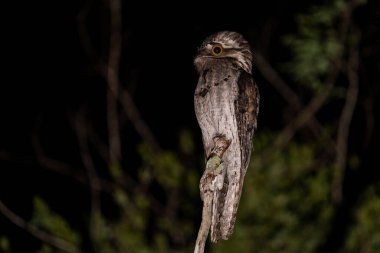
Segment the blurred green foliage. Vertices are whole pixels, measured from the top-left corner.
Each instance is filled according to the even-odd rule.
[[[326,73],[333,61],[342,53],[342,45],[335,26],[334,25],[339,17],[343,8],[345,7],[344,0],[332,1],[332,4],[328,5],[315,7],[310,10],[310,13],[297,15],[298,32],[295,34],[288,35],[283,38],[284,43],[286,44],[293,55],[292,59],[288,63],[284,65],[284,69],[291,74],[295,81],[315,90],[321,87],[321,79]]]
[[[355,212],[354,217],[354,222],[351,224],[349,232],[344,245],[341,251],[343,253],[356,253],[358,252],[363,253],[376,252],[380,252],[380,193],[380,182],[379,184],[370,186],[367,191],[363,194],[362,198]]]
[[[33,216],[31,220],[31,224],[35,225],[35,226],[45,230],[58,236],[62,238],[75,244],[80,244],[80,236],[73,231],[73,230],[63,217],[51,211],[48,205],[44,200],[39,197],[35,197],[34,202],[34,212]]]
[[[40,229],[65,240],[72,243],[74,245],[79,246],[81,239],[80,235],[70,227],[70,224],[61,216],[50,210],[49,206],[44,200],[37,196],[34,199],[34,212],[30,223]],[[57,251],[47,245],[42,245],[42,248],[37,253],[48,253],[53,252],[60,253],[65,251]]]
[[[10,244],[8,238],[6,236],[2,236],[1,234],[0,239],[0,248],[2,252],[6,253],[10,253]]]
[[[260,154],[273,143],[274,133],[262,131],[255,138],[255,150],[246,178],[234,233],[229,241],[221,241],[216,245],[209,243],[209,252],[221,253],[226,252],[290,253],[299,252],[315,252],[324,241],[329,231],[334,209],[330,199],[330,182],[331,166],[326,162],[321,161],[314,143],[290,143],[282,152],[275,155],[268,164],[262,165]],[[184,168],[172,151],[160,156],[155,156],[142,144],[139,149],[144,160],[143,167],[151,167],[153,171],[148,173],[161,173],[160,177],[153,177],[157,184],[169,195],[161,203],[164,209],[160,215],[152,215],[154,207],[149,192],[137,191],[132,194],[122,189],[115,192],[115,202],[119,204],[120,216],[117,220],[110,220],[100,214],[96,219],[98,233],[94,245],[97,252],[107,253],[136,252],[146,253],[155,252],[191,252],[200,220],[201,206],[194,206],[199,195],[193,193],[198,190],[198,182],[201,172],[194,169]],[[349,234],[340,252],[360,252],[377,253],[380,248],[379,218],[380,208],[380,199],[373,185],[362,197],[355,212],[355,220],[350,227]],[[73,231],[64,219],[50,210],[46,203],[38,197],[35,200],[35,213],[32,219],[33,224],[80,246],[80,237],[77,232]],[[37,253],[61,253],[46,244]],[[3,237],[0,241],[1,249],[7,249],[7,240]],[[188,138],[185,142],[193,142],[192,136],[187,133],[180,138]],[[175,237],[182,237],[181,247],[176,246]],[[176,206],[168,203],[173,195],[178,202]],[[172,191],[181,192],[185,195],[175,195]],[[171,173],[171,171],[178,168],[180,172]],[[145,176],[141,176],[141,182],[145,182]],[[170,212],[169,207],[174,208],[175,213]],[[182,179],[190,178],[189,182]]]

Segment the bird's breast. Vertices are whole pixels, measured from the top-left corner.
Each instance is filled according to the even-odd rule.
[[[212,146],[212,138],[218,135],[225,135],[228,139],[232,140],[237,138],[237,127],[235,115],[235,108],[234,104],[238,95],[238,88],[237,83],[238,73],[232,69],[220,68],[212,68],[206,70],[200,75],[194,98],[196,115],[202,132],[205,146]]]

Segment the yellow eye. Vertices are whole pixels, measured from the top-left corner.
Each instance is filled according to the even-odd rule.
[[[223,47],[219,44],[215,44],[215,46],[214,44],[211,50],[212,54],[212,55],[217,56],[221,55],[223,51]]]

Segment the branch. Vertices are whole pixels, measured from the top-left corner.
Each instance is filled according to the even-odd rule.
[[[134,127],[137,132],[148,146],[154,154],[158,154],[162,152],[162,150],[155,137],[148,125],[143,118],[140,112],[127,89],[123,89],[121,92],[113,94],[113,96],[118,98],[121,105],[124,111]],[[107,76],[104,68],[100,68],[100,72],[103,76]],[[117,79],[118,84],[121,82]],[[112,92],[114,90],[109,90]]]
[[[126,187],[129,192],[141,192],[150,200],[152,209],[158,214],[168,213],[168,210],[163,206],[161,202],[148,192],[148,186],[140,184],[126,174],[122,174],[119,179],[118,183],[111,182],[102,178],[98,178],[99,184],[93,184],[94,190],[98,191],[103,191],[114,197],[115,190],[120,188],[120,184]],[[86,175],[82,173],[77,173],[72,166],[66,163],[47,156],[36,135],[31,139],[36,153],[36,158],[39,165],[43,168],[65,176],[71,177],[78,182],[84,185],[89,185],[88,174]],[[29,165],[35,165],[31,161],[34,159],[10,156],[7,152],[1,150],[0,155],[0,159],[20,162],[24,164],[27,160]],[[94,133],[92,127],[87,125],[88,129],[89,141],[94,141],[93,136]],[[101,150],[105,147],[94,147]],[[95,145],[100,143],[94,142]]]
[[[108,126],[109,148],[110,160],[111,164],[115,165],[120,163],[121,152],[119,122],[118,114],[117,109],[117,100],[119,96],[119,83],[118,81],[119,65],[121,53],[121,0],[109,0],[110,18],[110,45],[108,58],[107,73],[106,78],[108,86],[107,101],[107,122]]]
[[[88,138],[88,140],[93,148],[97,151],[98,155],[106,162],[109,162],[110,160],[108,149],[108,145],[102,140],[95,130],[93,125],[89,124],[87,124],[86,127]]]
[[[110,11],[110,44],[107,64],[99,60],[96,70],[106,81],[108,86],[107,101],[107,118],[109,141],[109,154],[111,163],[118,162],[120,157],[119,118],[117,114],[117,107],[116,100],[119,100],[120,103],[127,116],[138,133],[154,153],[160,153],[161,149],[158,143],[149,127],[142,117],[128,90],[123,90],[120,95],[120,81],[118,77],[120,57],[121,55],[121,37],[122,25],[121,18],[121,4],[120,0],[108,0]],[[87,4],[78,15],[77,18],[78,30],[83,47],[87,53],[88,57],[96,61],[96,57],[85,24],[90,4]]]
[[[153,133],[150,129],[147,124],[143,119],[131,96],[127,90],[124,90],[120,99],[121,104],[129,119],[130,119],[136,130],[143,139],[146,144],[150,147],[153,153],[157,155],[158,154],[162,152],[162,150],[159,145]]]
[[[325,84],[318,94],[313,98],[305,108],[305,109],[300,112],[295,119],[290,122],[282,131],[277,137],[271,147],[265,150],[262,155],[262,162],[264,165],[268,163],[271,157],[281,151],[292,138],[296,132],[314,117],[315,113],[321,108],[329,96],[332,89],[340,71],[341,65],[341,60],[332,65],[334,66],[328,78],[326,79]]]
[[[211,225],[212,214],[212,210],[213,192],[208,192],[204,194],[203,199],[204,203],[202,211],[202,219],[200,227],[198,233],[195,246],[194,253],[204,253],[204,250],[207,239]]]
[[[100,212],[100,202],[99,193],[100,185],[99,178],[97,174],[91,154],[89,150],[88,143],[88,138],[86,126],[87,125],[84,118],[83,111],[81,111],[75,116],[74,121],[75,131],[77,136],[80,152],[85,169],[87,174],[91,196],[90,221],[90,233],[94,239],[94,237],[98,231],[96,224],[97,224],[96,219]]]
[[[257,66],[259,70],[263,75],[273,86],[282,96],[293,109],[297,112],[301,111],[304,106],[300,98],[290,87],[278,73],[263,56],[259,53],[257,53],[255,58]],[[315,136],[320,136],[321,126],[317,119],[312,115],[311,119],[305,123],[311,130]]]
[[[169,212],[163,206],[161,202],[148,192],[148,186],[140,184],[126,174],[122,174],[119,179],[119,182],[115,183],[98,177],[99,184],[93,184],[93,186],[98,191],[103,191],[113,196],[116,189],[120,189],[120,185],[127,187],[128,192],[140,192],[146,195],[151,203],[152,208],[158,215]],[[73,167],[66,163],[47,156],[36,135],[33,135],[32,141],[36,154],[36,158],[39,165],[43,168],[65,176],[71,177],[78,182],[84,185],[89,185],[88,175],[81,173],[77,173]],[[32,165],[35,165],[31,161],[34,159],[10,156],[7,152],[0,150],[0,159],[11,161],[15,161],[24,164]],[[98,138],[91,127],[87,125],[86,129],[88,128],[89,141],[94,141],[94,137]],[[104,149],[103,144],[96,141],[92,143],[95,147],[100,153],[106,153],[102,151]],[[98,144],[102,145],[102,147],[96,147]]]
[[[202,219],[198,233],[194,253],[203,253],[209,232],[211,226],[211,241],[215,243],[221,238],[221,234],[222,232],[220,227],[216,228],[216,224],[213,224],[215,218],[218,220],[219,210],[215,209],[217,201],[220,201],[219,197],[222,192],[224,178],[226,175],[225,169],[222,163],[222,158],[224,153],[227,149],[231,142],[224,137],[214,138],[214,146],[211,151],[210,157],[206,163],[206,167],[200,181],[200,194],[203,202]],[[231,208],[230,206],[226,206],[223,208]]]
[[[340,119],[338,129],[336,151],[335,171],[333,180],[332,185],[332,199],[335,204],[339,204],[342,199],[342,185],[344,177],[347,159],[347,146],[350,124],[351,126],[352,117],[356,106],[359,88],[358,81],[358,73],[357,75],[358,68],[359,56],[358,49],[352,47],[349,53],[349,57],[347,69],[347,73],[349,85],[347,90],[345,103]]]
[[[121,53],[121,0],[109,0],[111,20],[110,24],[111,36],[110,40],[109,59],[108,64],[105,69],[103,66],[100,71],[106,79],[109,87],[109,93],[107,94],[108,104],[108,109],[107,109],[109,133],[110,138],[111,162],[117,161],[117,158],[120,157],[120,153],[119,132],[116,105],[117,98],[121,104],[124,111],[138,133],[155,154],[160,153],[161,149],[152,132],[145,121],[143,119],[129,92],[125,89],[120,93],[119,89],[120,83],[118,76],[119,64]]]
[[[77,18],[77,24],[78,34],[80,41],[87,56],[92,59],[96,59],[95,54],[94,48],[91,42],[90,37],[86,28],[86,19],[88,15],[92,1],[86,1],[86,2],[82,10],[78,13]]]
[[[72,243],[61,238],[57,237],[42,230],[30,224],[23,219],[12,211],[0,200],[0,212],[11,222],[17,226],[25,230],[31,234],[31,235],[40,240],[58,249],[62,250],[66,252],[80,252],[76,245]]]
[[[263,75],[273,86],[282,96],[294,109],[299,110],[303,107],[303,105],[300,99],[296,93],[291,89],[281,77],[266,60],[259,52],[255,54],[255,63],[259,70]]]
[[[38,165],[47,170],[49,170],[62,175],[67,176],[72,178],[78,182],[85,185],[90,185],[88,175],[86,176],[83,172],[79,173],[76,173],[76,170],[70,165],[64,162],[47,156],[36,135],[32,136],[32,143],[36,154],[35,158],[37,161]],[[112,186],[111,188],[111,183],[101,179],[99,179],[99,184],[93,184],[97,191],[104,190],[110,193]],[[3,159],[21,162],[25,160],[30,160],[32,159],[27,159],[20,157],[10,157],[7,153],[6,156],[2,157]]]

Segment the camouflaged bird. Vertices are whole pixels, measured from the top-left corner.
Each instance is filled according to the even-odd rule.
[[[240,33],[224,31],[212,35],[206,38],[200,47],[194,61],[199,77],[194,96],[195,111],[198,122],[201,129],[206,161],[206,168],[200,182],[200,190],[202,199],[204,203],[201,227],[198,234],[195,252],[202,252],[211,226],[211,241],[216,242],[220,239],[228,240],[233,231],[237,211],[242,191],[244,179],[250,160],[252,148],[252,139],[257,126],[257,118],[259,110],[259,92],[252,75],[252,53],[248,43]]]

